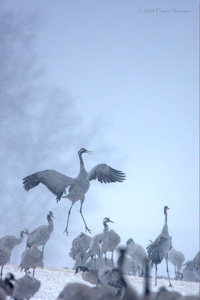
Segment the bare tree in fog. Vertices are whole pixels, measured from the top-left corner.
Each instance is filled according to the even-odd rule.
[[[43,78],[44,74],[40,65],[40,58],[36,56],[35,43],[39,22],[37,15],[26,17],[21,17],[10,12],[0,17],[0,83],[1,99],[0,103],[1,137],[1,145],[0,156],[2,162],[0,176],[1,184],[0,189],[1,197],[1,208],[0,212],[1,224],[5,224],[1,227],[0,236],[11,231],[14,222],[16,228],[20,222],[28,225],[40,215],[45,215],[51,207],[50,201],[47,193],[37,192],[32,196],[28,197],[23,189],[22,182],[22,178],[34,170],[39,170],[45,168],[56,168],[63,172],[71,166],[71,149],[77,146],[77,151],[82,146],[87,146],[87,140],[83,140],[83,135],[80,118],[77,114],[73,103],[69,96],[62,90],[45,84]],[[88,140],[91,136],[88,132],[86,135]],[[38,200],[33,202],[33,197]],[[40,207],[43,207],[42,212]]]

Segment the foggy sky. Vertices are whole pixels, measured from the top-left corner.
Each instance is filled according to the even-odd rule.
[[[1,2],[2,11],[12,10],[20,16],[26,16],[36,12],[39,16],[40,23],[35,42],[38,61],[45,70],[44,78],[48,84],[66,91],[73,103],[77,116],[68,121],[70,126],[75,121],[77,132],[82,132],[80,140],[73,141],[73,136],[66,143],[66,148],[71,144],[70,152],[57,159],[62,165],[62,170],[56,166],[55,151],[52,163],[50,157],[48,166],[39,160],[36,170],[30,156],[29,174],[23,174],[23,168],[20,175],[25,176],[43,169],[54,169],[74,178],[79,172],[79,163],[77,153],[79,148],[88,146],[93,152],[92,156],[84,156],[85,167],[88,171],[98,163],[105,163],[126,173],[127,179],[122,183],[104,185],[97,182],[92,182],[83,207],[84,216],[93,235],[103,230],[102,221],[105,216],[116,222],[111,226],[121,237],[121,243],[125,244],[127,239],[131,237],[145,248],[149,244],[149,239],[153,240],[160,234],[164,222],[163,207],[167,204],[170,208],[168,215],[169,230],[174,248],[184,253],[187,261],[193,259],[199,248],[199,183],[198,114],[199,105],[198,98],[198,1],[168,1],[164,3],[160,1],[79,1],[31,1],[27,0],[14,2],[9,0]],[[79,203],[74,205],[69,226],[70,236],[66,237],[63,233],[66,223],[67,211],[71,204],[66,198],[56,205],[54,196],[45,187],[39,186],[34,190],[24,193],[23,201],[28,202],[27,214],[31,214],[31,206],[39,215],[38,223],[20,224],[31,229],[46,223],[47,210],[53,210],[55,217],[55,230],[46,248],[45,266],[72,267],[73,261],[68,255],[72,239],[85,229],[79,213]],[[65,146],[65,132],[52,141],[52,151],[57,142]],[[166,276],[164,261],[157,270]],[[53,108],[50,97],[46,112],[47,116]],[[16,176],[17,186],[22,190],[22,179]],[[6,224],[2,224],[1,235],[7,234]],[[61,109],[55,122],[63,118]],[[55,257],[54,247],[60,253],[59,257]],[[47,197],[49,201],[48,205],[43,201],[43,197]],[[14,225],[11,234],[18,234]],[[67,162],[70,156],[70,168]],[[20,256],[19,249],[16,255]]]

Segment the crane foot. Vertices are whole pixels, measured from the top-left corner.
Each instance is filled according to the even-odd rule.
[[[171,283],[170,282],[169,287],[173,287]]]
[[[91,233],[91,231],[86,225],[85,230],[85,232],[89,231],[87,232]]]
[[[66,228],[63,233],[66,233],[67,237],[69,233],[67,230],[67,228]]]
[[[60,200],[61,199],[57,197],[56,199],[56,203],[58,203]]]

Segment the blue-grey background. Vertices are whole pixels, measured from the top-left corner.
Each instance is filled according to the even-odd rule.
[[[56,204],[54,195],[41,185],[27,193],[23,190],[22,178],[39,170],[54,169],[74,178],[80,169],[77,152],[82,146],[93,151],[93,155],[83,157],[87,171],[99,163],[105,163],[126,173],[127,177],[126,182],[105,185],[92,181],[82,210],[89,227],[94,235],[102,230],[102,218],[108,217],[115,222],[112,227],[121,237],[121,244],[125,244],[129,237],[145,247],[160,234],[164,221],[163,208],[165,204],[170,207],[168,220],[174,248],[183,252],[187,260],[191,260],[196,254],[199,248],[199,171],[199,143],[198,60],[198,1],[105,1],[73,0],[75,1],[0,0],[1,29],[0,35],[1,67],[0,73],[1,91],[1,186],[0,235],[13,234],[17,236],[22,228],[27,227],[30,231],[39,225],[46,224],[47,211],[52,210],[55,217],[53,234],[45,249],[45,266],[72,267],[74,262],[68,255],[72,240],[85,228],[79,213],[79,203],[74,205],[71,216],[68,237],[63,234],[70,202],[67,198]],[[25,243],[14,250],[11,262],[19,264],[21,253],[25,247]],[[166,275],[164,261],[159,267],[159,273]]]

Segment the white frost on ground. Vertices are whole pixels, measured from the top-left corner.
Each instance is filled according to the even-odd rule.
[[[51,268],[37,268],[35,272],[35,278],[41,281],[41,287],[37,294],[31,299],[40,300],[55,300],[63,288],[67,283],[74,282],[80,282],[86,284],[88,283],[83,280],[82,279],[80,274],[74,275],[74,270],[63,269]],[[173,288],[168,288],[168,280],[164,279],[158,279],[158,285],[159,286],[155,287],[154,282],[154,278],[151,278],[150,281],[152,291],[156,291],[162,286],[164,286],[171,290],[179,291],[183,295],[198,295],[199,293],[200,283],[171,280]],[[132,276],[125,276],[129,281],[135,290],[140,294],[143,292],[143,278]],[[12,272],[15,276],[17,278],[24,276],[24,272],[20,272],[20,268],[16,265],[4,265],[3,276],[4,278],[8,272]]]

